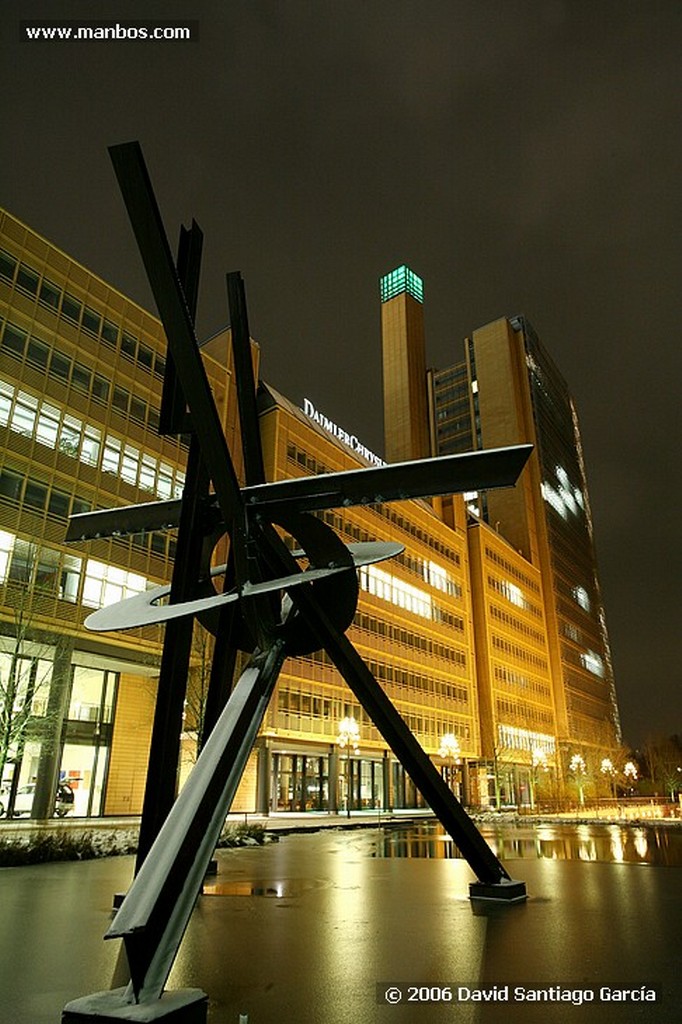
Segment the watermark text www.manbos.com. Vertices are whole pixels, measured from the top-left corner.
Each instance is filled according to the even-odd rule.
[[[198,20],[178,21],[159,20],[154,22],[139,20],[119,21],[99,19],[95,20],[66,20],[57,22],[52,20],[22,20],[19,24],[21,41],[30,43],[47,42],[55,43],[148,42],[197,42],[199,38],[199,24]]]
[[[436,985],[412,985],[404,983],[377,983],[376,1000],[381,1004],[396,1005],[404,1003],[493,1003],[563,1003],[578,1006],[588,1003],[633,1003],[658,1002],[657,990],[647,986],[624,988],[605,986],[590,988],[556,985],[541,988],[516,985],[496,985],[487,988],[454,984]]]

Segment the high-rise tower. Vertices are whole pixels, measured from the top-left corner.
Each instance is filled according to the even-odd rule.
[[[549,651],[559,742],[606,748],[621,738],[609,644],[596,561],[593,532],[582,447],[575,405],[564,379],[525,317],[497,320],[477,330],[466,341],[466,363],[431,375],[434,416],[433,432],[440,452],[531,442],[536,449],[516,488],[478,495],[476,512],[541,571],[548,633]],[[447,427],[452,417],[447,407],[444,377],[448,373],[460,380],[466,372],[469,394],[470,429]],[[456,408],[466,410],[466,401],[461,396]]]
[[[428,424],[423,299],[423,281],[404,265],[381,278],[381,308],[385,441],[385,456],[389,463],[427,457],[431,454]]]

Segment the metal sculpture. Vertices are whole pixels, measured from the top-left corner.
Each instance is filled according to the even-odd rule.
[[[387,543],[345,544],[313,511],[514,485],[532,449],[527,445],[271,483],[265,481],[243,282],[237,272],[226,277],[244,462],[245,487],[240,486],[210,390],[193,327],[201,244],[199,229],[182,230],[176,269],[138,143],[129,143],[109,150],[167,338],[168,355],[161,410],[161,432],[192,434],[182,501],[166,501],[73,516],[66,539],[73,540],[179,527],[172,583],[94,613],[85,623],[93,630],[124,629],[156,622],[174,622],[165,635],[136,876],[105,937],[123,939],[130,973],[129,986],[75,1000],[65,1008],[62,1022],[171,1019],[191,1023],[206,1020],[206,996],[197,990],[165,992],[165,984],[285,658],[324,648],[354,694],[461,851],[479,880],[470,885],[470,896],[511,902],[526,899],[525,884],[511,879],[346,636],[359,599],[356,567],[397,555],[403,545]],[[209,690],[205,742],[189,779],[175,800],[176,766],[193,619],[195,615],[217,635]],[[216,569],[210,566],[215,544],[227,532],[230,540],[229,563]],[[250,654],[248,665],[230,694],[230,682],[237,648]],[[301,547],[290,551],[275,526],[285,529]],[[224,573],[226,586],[218,594],[211,580]]]

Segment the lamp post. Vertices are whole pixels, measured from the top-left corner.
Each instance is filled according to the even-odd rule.
[[[615,798],[615,769],[613,763],[610,758],[606,757],[601,760],[600,770],[605,777],[608,776],[611,791],[611,795]]]
[[[351,715],[342,719],[339,725],[339,730],[337,740],[339,748],[346,751],[346,776],[345,797],[347,818],[350,818],[351,814],[350,803],[350,788],[351,784],[350,773],[350,762],[351,750],[357,756],[359,752],[360,729],[358,723]]]
[[[578,787],[580,804],[584,808],[584,803],[583,780],[586,773],[586,765],[584,759],[580,754],[576,753],[572,757],[569,763],[569,771],[575,776]]]
[[[638,772],[637,767],[633,761],[627,761],[623,768],[623,773],[631,795],[634,791],[634,786],[638,778]]]
[[[460,763],[461,748],[458,738],[452,733],[446,733],[441,738],[439,752],[439,756],[447,762],[448,774],[448,783],[451,791],[453,788],[454,765]]]

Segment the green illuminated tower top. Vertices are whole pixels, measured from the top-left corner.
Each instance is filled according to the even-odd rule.
[[[380,278],[380,294],[382,303],[386,302],[402,293],[407,293],[422,304],[424,300],[423,280],[405,265],[404,264]]]

